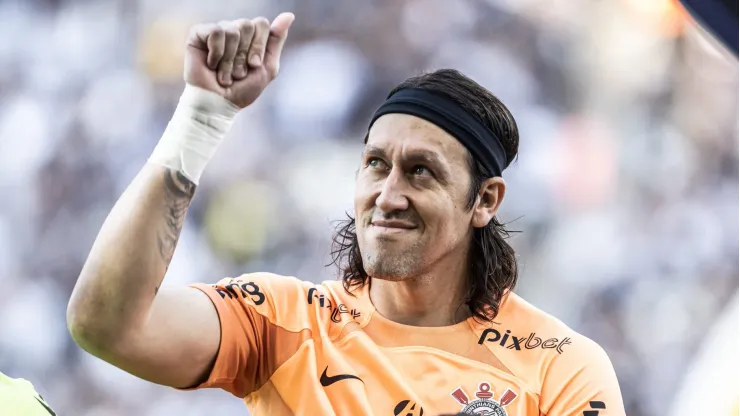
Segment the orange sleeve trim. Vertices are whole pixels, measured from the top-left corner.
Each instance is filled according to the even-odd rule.
[[[218,293],[212,286],[205,284],[194,284],[189,286],[195,288],[207,295],[216,309],[219,320],[220,330],[221,334],[219,348],[213,367],[207,379],[202,383],[193,387],[178,389],[187,391],[205,388],[218,387],[223,388],[229,385],[233,385],[238,374],[235,368],[229,368],[228,363],[232,361],[232,356],[235,352],[234,346],[238,342],[236,339],[236,332],[230,327],[234,324],[225,323],[224,319],[230,312]],[[246,396],[227,388],[226,390],[241,398]]]
[[[205,388],[219,388],[229,392],[235,396],[243,399],[249,394],[259,389],[271,378],[275,371],[293,356],[304,342],[311,339],[311,328],[305,328],[300,331],[291,331],[277,324],[268,316],[264,315],[254,306],[238,295],[233,297],[219,287],[206,284],[195,284],[191,286],[205,293],[214,305],[218,315],[221,332],[219,349],[212,369],[206,380],[202,383],[186,390]],[[264,297],[263,302],[267,302],[271,297],[265,292],[259,295]]]

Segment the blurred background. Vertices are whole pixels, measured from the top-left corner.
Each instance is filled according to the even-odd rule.
[[[243,112],[201,181],[165,285],[209,282],[251,271],[268,271],[319,281],[337,276],[326,264],[333,221],[351,209],[354,178],[369,117],[393,86],[419,71],[449,67],[459,69],[498,95],[514,114],[521,132],[520,158],[503,174],[509,186],[501,215],[517,233],[511,240],[521,261],[520,295],[601,344],[614,362],[629,416],[694,414],[737,415],[738,287],[738,64],[700,30],[673,0],[379,0],[356,2],[317,0],[222,0],[218,1],[172,0],[2,0],[0,8],[0,186],[0,372],[29,379],[62,416],[249,414],[241,401],[221,391],[180,392],[143,382],[82,352],[70,339],[65,326],[65,304],[96,234],[113,203],[147,159],[173,112],[182,88],[183,44],[191,23],[292,12],[297,15],[283,59],[281,75],[256,104]]]

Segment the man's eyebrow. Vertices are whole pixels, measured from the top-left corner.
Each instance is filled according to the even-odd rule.
[[[416,162],[423,162],[435,165],[439,167],[444,167],[443,160],[439,157],[437,153],[423,150],[418,150],[416,151],[410,151],[407,157],[408,160]]]
[[[374,146],[366,146],[363,151],[363,155],[366,156],[368,155],[380,157],[384,159],[387,159],[387,153],[381,148]]]

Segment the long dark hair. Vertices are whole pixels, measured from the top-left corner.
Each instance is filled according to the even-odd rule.
[[[474,229],[473,242],[469,255],[470,261],[469,288],[465,301],[475,319],[491,322],[497,315],[503,297],[507,291],[515,287],[519,275],[514,250],[505,240],[511,234],[498,219],[494,217],[487,226]],[[389,93],[388,98],[399,90],[406,88],[422,88],[443,95],[459,104],[463,109],[476,116],[499,138],[507,154],[507,167],[517,156],[519,137],[516,122],[507,108],[497,97],[474,81],[455,70],[444,69],[410,78],[397,86]],[[370,279],[364,268],[357,238],[354,218],[348,213],[347,218],[338,222],[333,239],[331,252],[332,264],[339,268],[345,290],[349,293],[354,289],[368,284]],[[472,210],[483,182],[491,176],[470,154],[468,159],[471,178],[467,208]]]

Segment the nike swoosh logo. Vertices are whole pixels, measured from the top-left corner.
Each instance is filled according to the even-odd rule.
[[[56,416],[55,412],[42,400],[37,397],[33,397],[49,412],[50,415],[55,416]]]
[[[350,379],[356,379],[364,383],[358,376],[347,374],[339,374],[331,377],[327,376],[328,365],[323,372],[320,378],[320,382],[322,386],[327,387],[339,381]]]

